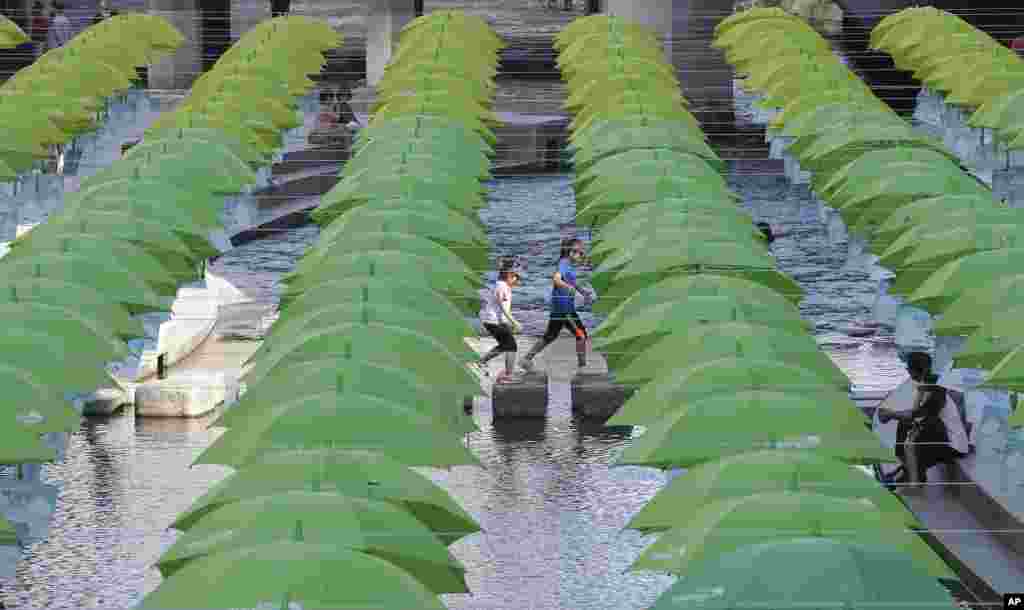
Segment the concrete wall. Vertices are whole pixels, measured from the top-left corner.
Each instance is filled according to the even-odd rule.
[[[168,19],[172,25],[180,31],[186,39],[177,52],[152,65],[149,70],[149,88],[163,90],[188,89],[201,71],[202,67],[201,55],[200,14],[196,0],[148,0],[147,5],[148,12]]]
[[[384,73],[384,69],[390,61],[393,53],[396,49],[400,33],[403,27],[415,17],[415,0],[371,0],[368,4],[368,14],[366,20],[366,40],[367,84],[372,87],[378,84]]]

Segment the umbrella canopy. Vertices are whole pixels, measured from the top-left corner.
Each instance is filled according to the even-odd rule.
[[[637,421],[645,426],[647,432],[624,451],[618,463],[669,468],[685,467],[715,459],[720,456],[791,445],[812,449],[826,455],[854,463],[895,462],[892,450],[882,448],[876,436],[865,427],[866,418],[848,398],[830,400],[811,391],[801,394],[790,391],[750,390],[733,392],[729,391],[690,400],[669,398],[663,415],[656,420]]]
[[[662,534],[657,541],[646,549],[632,566],[634,570],[667,572],[683,576],[707,563],[747,545],[807,537],[819,537],[855,543],[889,546],[907,553],[920,567],[935,577],[956,580],[957,576],[914,531],[907,529],[904,523],[881,511],[868,499],[843,498],[809,492],[780,491],[714,501],[699,508],[689,522],[678,526]]]
[[[278,494],[251,498],[221,507],[208,514],[195,526],[178,539],[163,555],[157,566],[165,578],[172,576],[191,561],[245,547],[289,541],[300,531],[303,542],[332,545],[361,552],[384,559],[406,571],[436,594],[467,592],[461,565],[452,557],[441,540],[406,510],[387,502],[320,492],[291,491]]]
[[[1024,275],[1010,275],[995,280],[965,294],[950,304],[943,312],[941,317],[935,321],[933,330],[938,336],[967,335],[983,326],[1001,311],[1015,310],[1024,305]]]
[[[1003,215],[1016,216],[1017,212],[1009,213],[996,207],[991,196],[961,195],[948,195],[915,200],[898,208],[882,221],[871,225],[873,236],[871,247],[873,251],[883,251],[902,235],[919,226],[938,226],[947,215],[968,218],[995,218]]]
[[[642,352],[634,355],[623,354],[614,359],[615,381],[621,384],[643,384],[668,375],[672,370],[689,368],[705,361],[740,354],[760,360],[772,360],[795,365],[818,374],[821,378],[833,381],[837,387],[849,384],[849,380],[830,358],[820,350],[816,341],[807,333],[755,323],[730,322],[702,324],[663,338]],[[606,355],[611,368],[613,357]]]
[[[930,604],[937,608],[956,608],[946,588],[910,560],[905,552],[888,546],[873,546],[819,537],[808,537],[746,546],[692,572],[666,591],[650,609],[657,610],[689,608],[697,600],[703,608],[721,610],[754,604],[786,607],[820,604],[825,600],[851,608],[896,608],[908,605]]]
[[[233,473],[210,489],[170,526],[187,532],[214,509],[246,499],[294,490],[336,493],[341,495],[382,500],[405,508],[434,532],[448,545],[481,529],[475,520],[456,504],[444,490],[422,475],[382,453],[341,448],[274,452],[266,455]]]
[[[63,398],[53,384],[44,382],[41,377],[32,374],[24,369],[0,363],[0,381],[5,389],[3,405],[0,409],[8,419],[13,414],[15,422],[14,426],[40,434],[50,432],[75,432],[81,424],[80,416]]]
[[[356,275],[325,281],[303,290],[286,291],[281,295],[279,323],[283,323],[293,315],[328,306],[334,303],[362,300],[364,291],[368,302],[378,301],[395,303],[400,305],[418,303],[417,298],[423,298],[426,303],[424,307],[429,310],[442,307],[442,303],[447,302],[454,312],[466,316],[473,316],[479,312],[479,294],[475,291],[468,291],[461,295],[444,294],[430,287],[430,282],[421,278],[418,282],[401,278],[395,282],[380,275]]]
[[[892,519],[911,527],[920,527],[920,521],[900,500],[869,475],[846,463],[808,450],[792,449],[774,449],[735,454],[694,466],[672,480],[631,519],[627,527],[646,533],[671,529],[692,521],[701,508],[717,501],[741,498],[760,493],[775,493],[785,491],[821,494],[837,498],[866,499]]]
[[[83,284],[45,278],[18,278],[11,277],[0,280],[0,303],[36,303],[72,307],[85,318],[97,320],[120,338],[126,340],[144,336],[144,328],[142,322],[131,317],[128,312],[111,298]]]
[[[469,272],[464,263],[449,252],[448,260],[441,260],[427,256],[411,254],[402,250],[372,250],[360,252],[351,252],[340,255],[332,254],[308,273],[285,275],[282,281],[291,292],[305,291],[323,283],[345,277],[389,278],[399,283],[407,282],[431,287],[445,296],[475,294],[484,284],[479,274]]]
[[[147,610],[181,608],[195,603],[196,591],[203,591],[203,603],[214,607],[259,606],[269,603],[286,607],[294,601],[311,610],[364,610],[368,608],[417,608],[443,610],[444,606],[433,592],[406,571],[385,559],[330,544],[305,543],[300,541],[280,541],[235,549],[193,561],[162,582],[157,589],[146,597],[140,608]],[[210,578],[215,578],[218,586],[209,589]]]
[[[114,380],[103,368],[103,363],[113,361],[127,356],[107,345],[103,339],[88,336],[81,326],[70,325],[69,331],[76,333],[75,338],[66,340],[71,345],[65,346],[65,340],[58,330],[46,330],[45,323],[25,327],[9,328],[2,338],[3,353],[0,357],[1,363],[38,376],[44,379],[62,380],[65,386],[82,391],[92,391],[98,387],[108,387]],[[122,351],[126,347],[122,341]]]
[[[692,297],[682,301],[671,302],[635,311],[607,336],[594,342],[596,348],[612,353],[642,353],[666,336],[686,332],[692,328],[708,324],[728,322],[744,322],[783,329],[798,333],[806,331],[809,325],[801,318],[798,310],[787,302],[784,307],[747,302],[737,302],[729,297]],[[744,354],[741,349],[736,355]]]
[[[942,311],[956,300],[972,291],[1006,276],[1015,275],[1024,263],[1024,249],[1007,248],[977,253],[957,259],[942,266],[917,285],[906,284],[901,286],[902,277],[898,277],[893,287],[893,293],[906,293],[901,291],[912,291],[908,298],[908,302],[932,311]]]
[[[610,426],[642,424],[649,421],[656,421],[673,411],[675,405],[690,400],[697,400],[717,394],[766,390],[778,393],[795,393],[807,396],[820,394],[819,400],[829,399],[835,401],[848,401],[848,387],[840,388],[830,381],[822,378],[818,374],[787,363],[732,356],[704,362],[687,369],[677,370],[646,385],[630,398],[623,406],[606,424]]]
[[[455,386],[479,383],[463,366],[478,356],[466,346],[460,353],[453,353],[435,339],[427,335],[383,322],[369,322],[345,323],[305,332],[283,343],[279,347],[253,362],[253,367],[245,376],[248,383],[255,383],[277,366],[322,358],[330,356],[340,360],[356,359],[414,369],[433,379],[435,383]]]
[[[398,404],[416,405],[419,410],[445,423],[448,429],[460,434],[477,431],[472,416],[450,406],[459,403],[465,394],[454,388],[440,387],[414,371],[375,363],[329,360],[314,360],[294,365],[275,368],[270,374],[248,388],[246,394],[214,423],[219,426],[244,426],[250,418],[259,417],[271,412],[281,404],[300,396],[319,394],[336,388],[338,376],[343,375],[350,380],[359,394],[384,397]]]
[[[56,460],[56,451],[42,443],[39,437],[39,433],[22,426],[6,425],[0,428],[0,459],[5,464],[14,465],[18,464],[50,462]]]
[[[1024,343],[1024,333],[1018,328],[1018,322],[1024,311],[1024,304],[1005,310],[985,313],[980,316],[979,325],[955,355],[955,365],[959,368],[975,368],[991,370],[1008,354]]]

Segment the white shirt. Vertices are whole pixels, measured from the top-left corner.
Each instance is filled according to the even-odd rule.
[[[482,305],[479,317],[482,323],[489,324],[499,324],[505,321],[504,310],[503,304],[507,304],[509,310],[511,310],[511,288],[504,280],[497,281],[493,290],[486,290],[482,291]]]
[[[967,435],[958,409],[952,399],[947,395],[946,404],[940,412],[940,418],[945,426],[951,447],[960,453],[967,454],[969,450]],[[908,379],[891,393],[879,406],[898,412],[912,411],[918,383],[911,379]],[[876,415],[874,419],[876,427],[880,434],[885,445],[889,447],[895,447],[896,429],[898,423],[894,420],[884,424],[880,423]]]

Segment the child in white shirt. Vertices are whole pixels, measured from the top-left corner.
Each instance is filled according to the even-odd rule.
[[[476,363],[482,373],[486,375],[486,364],[501,354],[505,354],[505,369],[495,381],[501,382],[510,379],[515,369],[517,349],[514,333],[520,332],[522,328],[518,321],[512,316],[511,309],[512,288],[519,284],[520,276],[519,268],[514,261],[508,260],[501,265],[498,279],[493,290],[486,293],[479,316],[484,328],[498,341],[498,345],[486,354]]]

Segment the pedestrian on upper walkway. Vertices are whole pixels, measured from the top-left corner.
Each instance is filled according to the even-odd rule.
[[[545,334],[524,357],[521,364],[524,369],[528,371],[533,369],[533,358],[545,348],[557,339],[563,328],[572,333],[576,340],[576,349],[579,367],[586,367],[586,349],[589,335],[576,310],[575,299],[577,293],[585,295],[588,301],[593,299],[593,294],[577,286],[577,266],[583,261],[585,254],[583,242],[578,239],[567,239],[562,241],[558,268],[552,276],[552,291],[550,317]]]
[[[53,4],[54,12],[49,24],[48,32],[47,45],[48,49],[55,49],[64,46],[73,36],[72,24],[64,12],[64,4],[59,1]]]

